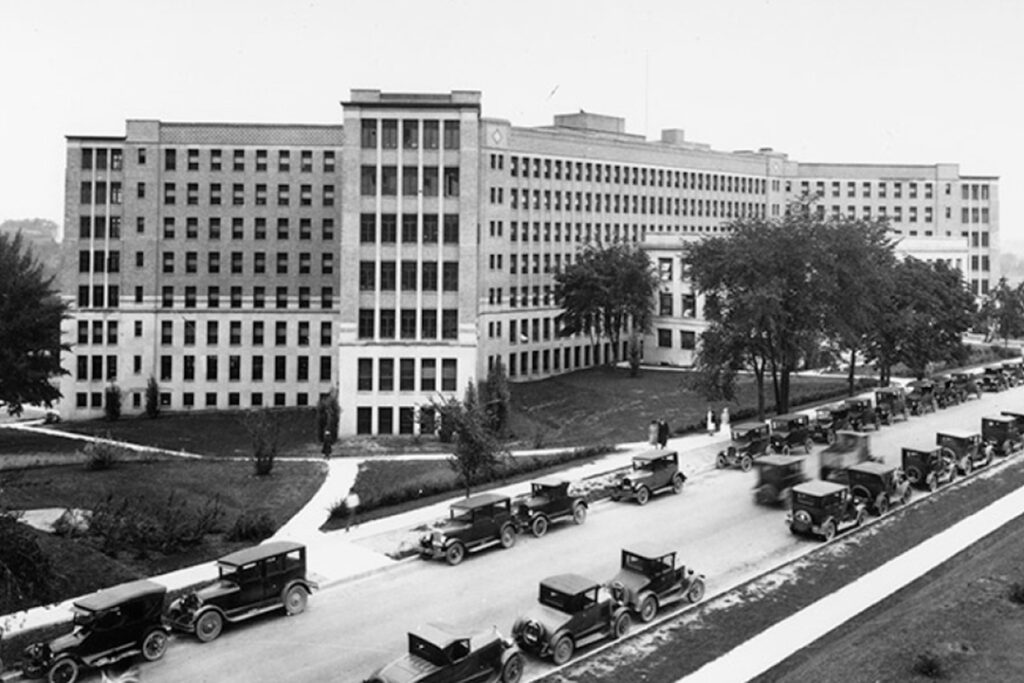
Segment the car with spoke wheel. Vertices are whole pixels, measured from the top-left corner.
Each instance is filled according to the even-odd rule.
[[[502,548],[508,549],[515,545],[517,532],[510,497],[501,494],[484,493],[450,504],[450,516],[420,538],[420,557],[426,560],[444,558],[449,565],[459,565],[468,552],[500,544]]]
[[[909,481],[899,466],[870,461],[853,465],[847,469],[851,491],[855,500],[863,505],[872,513],[880,516],[886,514],[893,504],[907,504],[912,496]]]
[[[772,452],[785,455],[790,454],[791,450],[798,447],[804,449],[805,453],[809,454],[813,446],[810,427],[810,419],[808,415],[800,413],[792,413],[775,416],[771,420],[770,448]]]
[[[632,457],[632,471],[620,479],[619,483],[611,492],[612,501],[635,500],[641,506],[646,504],[652,495],[663,491],[670,490],[677,494],[681,493],[686,477],[679,469],[678,455],[676,451],[654,450]]]
[[[194,634],[200,642],[209,642],[219,637],[226,623],[237,623],[268,612],[282,609],[287,616],[294,616],[305,611],[309,595],[319,586],[306,575],[306,546],[292,541],[272,541],[223,556],[217,561],[218,579],[175,600],[168,611],[167,620],[173,629]]]
[[[936,444],[942,448],[944,454],[955,462],[959,473],[965,475],[971,474],[975,468],[985,466],[991,463],[994,454],[993,449],[984,447],[980,433],[966,430],[948,429],[937,433],[936,438]]]
[[[540,538],[546,534],[552,522],[564,519],[572,519],[576,525],[585,523],[588,512],[588,504],[585,497],[571,493],[571,482],[555,477],[547,477],[531,483],[530,494],[513,499],[516,529],[521,533],[529,530],[535,537]]]
[[[148,580],[139,580],[102,590],[74,601],[73,606],[73,628],[71,632],[46,642],[34,644],[25,649],[22,674],[30,678],[46,678],[49,683],[75,683],[84,669],[96,669],[139,655],[148,661],[154,661],[163,657],[166,651],[170,630],[162,623],[167,587]]]
[[[926,489],[934,492],[943,484],[954,482],[957,478],[957,469],[955,460],[943,451],[942,447],[916,448],[904,447],[901,451],[901,459],[902,467],[911,485],[921,489]]]
[[[898,415],[905,421],[909,418],[905,388],[893,386],[875,389],[875,395],[876,411],[883,424],[892,425]]]
[[[431,623],[419,627],[408,633],[408,650],[406,654],[371,674],[363,683],[472,683],[495,680],[505,683],[518,683],[523,676],[524,663],[522,654],[512,641],[504,638],[496,627],[476,632],[441,623]]]
[[[987,448],[991,448],[996,456],[1005,457],[1020,449],[1024,438],[1019,428],[1018,419],[1010,415],[1004,415],[983,417],[981,423],[982,440]]]
[[[797,486],[793,488],[792,507],[786,520],[791,532],[798,535],[814,535],[829,541],[833,539],[837,533],[860,526],[866,518],[866,510],[863,504],[855,500],[848,486],[834,482],[813,480]]]
[[[621,569],[608,584],[615,599],[624,604],[645,623],[650,622],[665,605],[684,600],[692,604],[700,601],[704,597],[706,577],[681,564],[677,564],[675,551],[667,551],[661,547],[640,545],[621,550]]]
[[[737,467],[745,472],[751,469],[756,459],[766,454],[769,446],[769,426],[760,422],[749,422],[733,425],[731,429],[731,444],[716,455],[716,467],[720,469],[731,467]]]

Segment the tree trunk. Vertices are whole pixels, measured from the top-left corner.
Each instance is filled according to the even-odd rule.
[[[791,369],[783,367],[779,383],[779,394],[777,404],[777,413],[782,414],[789,412],[790,404],[789,392],[790,386],[790,377]]]
[[[765,369],[764,362],[758,363],[755,358],[753,365],[757,395],[757,414],[758,420],[765,420],[765,415],[764,380],[764,371]]]
[[[850,354],[850,361],[848,375],[848,395],[853,396],[855,392],[854,383],[855,385],[855,371],[856,349],[851,349]]]

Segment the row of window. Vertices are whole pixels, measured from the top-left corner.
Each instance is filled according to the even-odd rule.
[[[237,172],[245,172],[248,159],[253,164],[256,172],[267,172],[269,167],[270,151],[262,148],[253,149],[233,148],[229,157],[221,148],[202,150],[195,148],[187,148],[183,153],[184,169],[190,171],[201,171],[201,153],[206,151],[208,171],[223,171],[230,162],[230,170]],[[275,156],[277,173],[289,173],[292,169],[292,149],[278,149]],[[313,173],[315,155],[314,150],[299,150],[297,168],[300,173]],[[320,167],[323,173],[334,173],[336,169],[336,150],[324,150],[319,153]],[[174,148],[164,148],[164,171],[178,171],[179,150]],[[145,148],[138,148],[138,165],[146,165]]]
[[[293,375],[294,381],[310,381],[311,356],[296,356],[292,365],[287,355],[272,356],[273,370],[269,377],[265,377],[264,355],[247,356],[249,370],[245,375],[245,380],[256,382],[271,379],[276,382],[289,381],[289,374]],[[197,379],[197,358],[203,362],[202,376],[208,381],[219,381],[221,357],[214,355],[199,357],[187,355],[180,357],[180,376],[175,374],[176,357],[168,355],[160,355],[158,377],[160,381],[170,382],[179,380],[189,382]],[[78,355],[76,381],[107,381],[112,382],[117,380],[117,355]],[[226,358],[227,377],[228,381],[243,381],[242,365],[244,357],[232,354]],[[319,356],[318,360],[319,366],[319,381],[326,382],[332,381],[332,356]],[[142,356],[136,355],[133,359],[133,374],[138,375],[143,373]],[[294,366],[294,373],[288,373],[289,364]]]
[[[546,210],[603,213],[631,213],[644,215],[707,216],[729,218],[752,217],[763,217],[765,208],[763,203],[658,196],[606,194],[585,192],[564,192],[564,199],[561,191],[535,190],[531,191],[524,189],[509,188],[510,209],[527,210]],[[491,192],[491,203],[502,203],[503,194]]]
[[[456,120],[444,120],[388,119],[363,118],[361,122],[361,148],[366,149],[377,149],[379,141],[381,149],[397,149],[399,145],[399,132],[401,132],[401,145],[403,149],[412,150],[421,148],[431,150],[438,149],[439,133],[443,122],[443,137],[444,149],[455,150],[460,149],[460,122]]]
[[[401,214],[401,229],[399,233],[399,215],[388,213],[377,214],[365,213],[360,215],[360,242],[368,244],[381,243],[414,243],[437,244],[440,237],[444,244],[458,244],[460,228],[459,214],[424,214],[420,217],[416,214]]]
[[[553,371],[569,371],[601,364],[605,360],[611,358],[611,347],[610,343],[595,345],[588,344],[552,349],[525,351],[508,354],[506,366],[509,377],[515,377],[541,374]],[[622,342],[620,358],[626,357],[627,342]],[[493,366],[496,356],[488,358],[489,369]]]
[[[115,285],[106,286],[81,284],[78,288],[77,308],[118,308],[120,303],[119,287]],[[177,304],[189,308],[197,308],[199,288],[190,285],[183,288],[182,298],[177,298],[176,287],[164,285],[161,289],[160,306],[164,308],[174,308]],[[274,292],[275,309],[289,309],[293,304],[289,288],[285,286],[277,286]],[[252,292],[252,297],[249,303],[252,309],[263,309],[267,307],[268,297],[268,288],[264,286],[254,286]],[[307,287],[299,287],[294,305],[301,309],[312,308],[312,290]],[[220,308],[221,298],[221,287],[209,285],[206,289],[206,308]],[[333,287],[328,286],[320,288],[320,309],[331,310],[334,304]],[[234,309],[242,308],[245,303],[241,287],[232,286],[229,291],[229,306]],[[140,305],[144,303],[144,286],[135,286],[134,303]]]
[[[389,435],[395,433],[394,408],[390,406],[373,407],[359,406],[356,410],[356,434],[366,435],[371,434]],[[397,408],[398,416],[397,433],[407,435],[415,433],[415,424],[419,422],[421,434],[432,434],[437,427],[433,408],[426,406],[421,407],[405,406]],[[376,424],[376,430],[374,430],[374,417],[375,413],[377,417]]]
[[[361,291],[395,291],[399,289],[403,291],[415,291],[420,290],[429,292],[438,290],[438,263],[434,261],[425,261],[421,263],[413,260],[405,260],[399,261],[387,260],[383,261],[360,261],[359,286]],[[459,291],[459,263],[454,261],[445,261],[441,264],[440,275],[440,286],[443,291]]]
[[[228,407],[233,408],[241,407],[241,392],[228,392],[223,395],[213,392],[205,392],[203,396],[206,408]],[[98,409],[103,407],[103,392],[76,392],[76,407],[81,408],[90,408]],[[193,392],[181,392],[181,405],[185,408],[192,408],[197,406],[197,395]],[[249,406],[256,408],[264,406],[264,394],[260,392],[248,392]],[[288,405],[285,392],[273,392],[270,396],[273,407],[283,407]],[[296,392],[292,405],[300,407],[310,405],[310,394],[306,392]],[[131,404],[133,409],[140,409],[142,405],[143,391],[132,391],[131,396]],[[160,406],[168,408],[172,406],[172,394],[168,392],[158,392]]]
[[[423,167],[421,175],[416,167],[407,166],[401,167],[390,165],[379,166],[363,165],[361,169],[361,195],[366,196],[377,196],[379,187],[381,196],[398,196],[400,185],[402,196],[411,196],[438,197],[443,193],[443,197],[458,197],[460,193],[460,171],[458,167],[445,167],[441,169],[433,166]]]
[[[679,344],[678,348],[685,350],[693,350],[696,346],[696,332],[692,331],[682,330],[679,333]],[[656,332],[658,348],[673,348],[672,338],[673,338],[672,330],[663,328],[658,328]]]
[[[82,170],[88,171],[95,170],[101,171],[106,170],[120,171],[123,167],[123,151],[119,148],[99,148],[83,147],[80,153],[80,163]]]
[[[289,274],[289,266],[293,257],[297,255],[297,274],[302,275],[312,274],[313,253],[307,252],[275,252],[273,272],[279,275]],[[244,252],[234,251],[229,253],[230,261],[226,272],[235,275],[245,274],[247,258]],[[251,273],[256,274],[268,274],[268,253],[261,251],[250,253]],[[199,272],[200,253],[194,251],[184,252],[183,271],[187,274],[195,274]],[[211,274],[220,274],[222,269],[221,251],[206,252],[206,273]],[[177,255],[173,252],[162,252],[161,264],[162,274],[174,274]],[[334,253],[324,251],[320,256],[320,274],[327,275],[334,273]],[[145,252],[136,251],[135,267],[145,268]],[[81,252],[80,255],[88,256],[88,252]],[[113,255],[118,252],[108,252]]]
[[[859,181],[861,198],[871,198],[873,190],[878,198],[887,198],[890,184],[893,199],[902,199],[904,181]],[[990,200],[990,188],[988,184],[973,183],[961,183],[961,200]],[[906,181],[908,199],[919,198],[919,186],[923,188],[923,199],[930,199],[934,198],[934,183],[928,182]],[[800,180],[800,192],[805,193],[811,192],[811,183],[813,182],[815,192],[820,196],[826,196],[826,185],[829,181],[819,180]],[[858,181],[845,181],[845,195],[849,198],[858,197]],[[834,180],[830,182],[829,195],[834,198],[841,196],[843,182]],[[946,196],[952,196],[952,183],[945,183],[944,192]],[[788,193],[792,191],[794,181],[786,180],[785,191]]]
[[[268,185],[256,183],[247,195],[245,183],[232,183],[231,188],[231,205],[236,206],[246,205],[247,198],[257,206],[266,206],[268,202]],[[224,201],[224,186],[220,183],[209,183],[207,190],[207,203],[212,206],[222,205]],[[275,198],[277,206],[290,206],[292,194],[291,185],[285,183],[277,184]],[[163,205],[176,205],[178,200],[178,184],[173,182],[164,182],[163,187]],[[200,205],[200,189],[198,183],[186,183],[185,188],[185,204],[191,206]],[[297,206],[312,206],[314,194],[313,185],[303,184],[299,186]],[[334,185],[322,185],[320,189],[320,205],[327,207],[335,205],[336,189]],[[91,196],[99,193],[98,182],[96,192],[90,191],[90,182],[81,182],[82,203],[90,203]],[[146,195],[146,183],[138,182],[136,189],[137,198],[144,199]],[[120,185],[112,182],[112,197],[114,190],[113,185]]]
[[[417,383],[417,364],[414,358],[399,358],[397,365],[398,372],[396,384],[396,358],[381,358],[376,360],[368,358],[359,358],[357,365],[357,390],[386,392],[395,391],[417,391],[417,385],[420,392],[447,391],[456,391],[458,387],[457,382],[457,363],[455,359],[441,359],[440,366],[441,370],[440,385],[437,376],[438,363],[436,359],[422,358],[419,362],[419,374]]]
[[[207,320],[202,327],[194,320],[185,319],[180,321],[168,320],[161,320],[159,341],[161,346],[181,346],[188,347],[197,345],[199,329],[206,330],[202,341],[206,346],[217,346],[220,342],[220,331],[224,321]],[[311,331],[315,323],[311,321],[302,320],[297,322],[281,321],[273,321],[273,345],[279,347],[294,345],[300,347],[307,347],[311,345]],[[262,347],[265,342],[265,332],[269,324],[265,321],[251,321],[244,327],[249,330],[243,339],[243,322],[229,320],[226,325],[228,332],[228,345],[236,346]],[[319,321],[319,346],[328,347],[332,342],[332,325],[330,321]],[[135,325],[136,338],[142,335],[141,321],[137,321]],[[79,336],[81,340],[82,330],[80,325]]]
[[[359,309],[358,326],[358,338],[363,339],[393,340],[398,339],[422,339],[431,340],[438,339],[438,309],[418,309],[378,309]],[[458,309],[441,309],[440,314],[440,339],[456,339],[458,335]]]
[[[230,238],[234,240],[252,239],[258,241],[268,239],[268,223],[266,217],[257,217],[252,220],[252,229],[251,238],[246,238],[245,223],[243,217],[231,217]],[[277,240],[289,240],[291,235],[291,220],[287,217],[277,217],[274,234]],[[176,239],[178,223],[175,216],[164,216],[161,235],[163,239]],[[199,218],[186,216],[184,230],[184,239],[199,239]],[[209,217],[206,236],[212,240],[220,240],[222,232],[222,221],[220,217]],[[335,218],[322,218],[320,236],[323,241],[330,241],[335,239]],[[300,218],[298,225],[298,236],[300,240],[312,240],[312,218]],[[138,233],[144,232],[144,224],[139,216]]]

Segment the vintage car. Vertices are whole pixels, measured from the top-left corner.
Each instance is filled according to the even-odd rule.
[[[306,549],[304,545],[291,541],[271,541],[261,545],[248,548],[223,556],[217,562],[219,579],[172,602],[167,614],[167,623],[176,630],[195,634],[198,640],[205,643],[213,640],[221,634],[225,622],[235,623],[281,608],[289,617],[305,611],[309,595],[319,586],[306,575]]]
[[[793,448],[801,447],[809,454],[813,446],[813,440],[810,434],[810,418],[806,414],[796,413],[777,415],[771,419],[770,449],[775,453],[788,455]]]
[[[943,452],[955,461],[959,472],[969,476],[975,467],[989,465],[994,455],[992,449],[984,446],[979,433],[965,430],[948,429],[936,433],[936,444],[942,448]]]
[[[982,389],[988,391],[1002,391],[1009,388],[1009,382],[1001,367],[996,367],[990,366],[985,368],[981,378]]]
[[[972,396],[980,399],[982,395],[982,390],[979,384],[979,378],[977,373],[967,372],[952,372],[951,376],[954,382],[959,386],[961,394],[964,400]]]
[[[420,537],[420,557],[426,560],[443,558],[452,566],[462,562],[467,552],[498,544],[507,549],[516,543],[516,524],[509,497],[492,493],[484,493],[464,499],[450,505],[449,518]]]
[[[907,405],[905,388],[895,386],[875,389],[876,413],[883,424],[890,425],[894,423],[896,416],[900,416],[904,420],[909,419],[909,411]]]
[[[901,460],[903,469],[912,485],[922,489],[926,489],[934,492],[941,484],[954,482],[957,477],[957,469],[955,461],[943,452],[942,448],[938,447],[921,449],[904,447],[901,452]]]
[[[754,490],[755,503],[766,505],[777,505],[786,503],[789,499],[792,487],[808,480],[804,468],[805,456],[779,455],[769,455],[757,460],[758,480]]]
[[[815,415],[810,424],[810,435],[814,441],[831,444],[835,439],[835,435],[837,431],[849,428],[849,407],[844,403],[836,403],[830,405],[818,407],[815,411]]]
[[[554,477],[548,477],[531,483],[531,494],[516,498],[513,502],[516,530],[522,533],[528,529],[537,538],[545,535],[551,522],[570,518],[577,524],[584,524],[588,511],[588,504],[584,496],[570,494],[570,481]]]
[[[1020,430],[1018,421],[1013,415],[1005,415],[983,417],[981,421],[981,433],[983,442],[993,450],[994,455],[1005,457],[1010,455],[1021,447],[1024,437]]]
[[[769,426],[760,422],[750,422],[734,425],[731,430],[731,444],[716,455],[716,468],[737,467],[744,471],[749,471],[753,465],[755,459],[766,454],[769,443]]]
[[[870,449],[870,438],[868,434],[860,432],[843,430],[837,433],[836,440],[823,451],[820,456],[820,479],[827,481],[833,481],[844,484],[848,482],[846,470],[850,466],[867,461],[880,461],[880,458],[872,456]]]
[[[867,425],[872,425],[877,432],[881,425],[881,420],[873,405],[871,400],[867,398],[852,398],[844,400],[849,409],[849,420],[850,428],[854,431],[863,431]]]
[[[639,616],[643,623],[652,621],[661,607],[684,598],[691,603],[699,602],[703,597],[705,590],[705,576],[676,563],[676,552],[657,547],[635,546],[621,551],[621,569],[608,584],[614,597]]]
[[[373,673],[364,683],[473,683],[496,678],[502,683],[518,683],[521,679],[524,667],[523,656],[514,643],[503,638],[497,627],[478,631],[470,631],[439,623],[430,623],[408,633],[408,653]]]
[[[606,638],[619,638],[627,633],[631,625],[630,609],[617,600],[609,589],[590,579],[576,574],[562,574],[547,578],[540,583],[539,605],[515,621],[512,632],[516,642],[523,650],[544,658],[550,656],[556,665],[565,664],[578,648]]]
[[[675,493],[681,493],[686,477],[679,469],[677,451],[654,450],[632,457],[632,472],[622,477],[617,487],[612,490],[611,497],[614,501],[635,499],[639,505],[646,505],[652,494],[671,489]]]
[[[950,374],[935,375],[932,379],[935,385],[935,395],[937,404],[940,408],[944,408],[959,404],[966,400],[965,392],[961,388],[955,381]]]
[[[910,483],[900,466],[876,462],[864,462],[852,466],[847,469],[852,496],[872,513],[880,516],[885,514],[893,503],[907,504],[911,497]]]
[[[170,633],[162,621],[167,587],[148,580],[140,580],[108,588],[78,599],[73,604],[73,631],[49,641],[31,645],[25,650],[22,665],[24,676],[31,678],[46,677],[50,683],[72,683],[78,679],[82,669],[104,667],[140,653],[146,660],[156,661],[165,655]]]
[[[1019,432],[1024,433],[1024,413],[1004,410],[1000,411],[1000,415],[1011,417],[1015,419],[1017,426]]]
[[[839,532],[860,526],[866,518],[865,506],[856,500],[847,486],[833,482],[813,480],[794,487],[791,508],[786,520],[791,532],[800,535],[817,535],[829,541]]]
[[[1015,386],[1024,382],[1024,361],[1020,360],[1013,360],[1002,362],[1001,367],[1008,380],[1010,386]]]
[[[908,407],[912,415],[921,415],[928,412],[935,412],[938,407],[935,395],[935,389],[934,382],[928,379],[914,380],[906,385],[907,392],[907,401]]]

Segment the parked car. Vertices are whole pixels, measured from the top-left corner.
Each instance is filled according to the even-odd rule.
[[[682,565],[676,566],[676,551],[667,551],[663,548],[640,546],[621,550],[621,569],[608,584],[614,597],[639,616],[642,622],[650,622],[664,605],[683,599],[691,603],[699,602],[703,598],[705,590],[705,577]]]
[[[935,492],[941,484],[952,483],[957,479],[957,469],[955,460],[944,453],[942,447],[927,448],[923,449],[903,447],[901,453],[901,463],[910,483],[914,486]]]
[[[167,622],[175,630],[192,633],[202,642],[212,641],[220,635],[225,622],[235,623],[282,608],[289,617],[305,611],[309,595],[319,586],[307,576],[305,545],[291,541],[272,541],[223,556],[217,562],[219,579],[174,601],[167,614]]]
[[[879,516],[884,515],[894,503],[907,504],[911,497],[910,483],[900,466],[876,462],[864,462],[848,467],[848,473],[851,491],[855,499],[865,505],[866,509]]]
[[[510,497],[492,493],[483,493],[450,504],[449,519],[420,537],[420,557],[426,560],[444,558],[452,567],[462,562],[467,552],[499,544],[506,549],[513,547],[516,540],[516,521],[513,515]]]
[[[992,461],[993,455],[992,449],[984,448],[979,433],[963,430],[948,429],[937,433],[936,444],[957,463],[958,472],[969,476],[975,467],[988,465]]]
[[[935,395],[937,404],[940,408],[944,408],[959,404],[967,399],[962,391],[960,386],[955,382],[951,375],[945,374],[943,375],[937,375],[932,378],[935,385]]]
[[[980,399],[982,395],[982,390],[979,384],[979,379],[977,373],[965,372],[955,372],[950,374],[961,390],[961,393],[965,400],[972,396]]]
[[[994,391],[998,392],[1009,388],[1009,383],[1006,376],[1000,367],[995,367],[991,366],[985,368],[981,377],[982,389],[988,391]]]
[[[909,410],[907,405],[905,388],[893,386],[876,389],[875,394],[876,412],[881,422],[887,425],[892,425],[895,420],[896,416],[900,416],[904,421],[909,419]]]
[[[755,502],[764,505],[776,505],[788,502],[792,488],[808,479],[804,469],[805,456],[779,455],[769,455],[757,460],[758,478],[754,491]]]
[[[921,415],[928,412],[935,412],[938,407],[935,395],[935,387],[933,381],[926,379],[909,382],[906,387],[908,391],[907,396],[908,407],[912,415]]]
[[[849,428],[849,407],[844,403],[838,403],[820,407],[815,410],[815,416],[810,425],[810,435],[814,441],[830,444],[834,442],[837,431]]]
[[[835,442],[830,445],[820,454],[820,479],[828,481],[833,481],[844,484],[848,483],[846,469],[851,466],[862,462],[881,459],[872,456],[870,448],[870,438],[868,434],[860,432],[843,430],[837,433]]]
[[[73,628],[71,632],[46,642],[31,644],[24,652],[22,671],[27,678],[46,677],[50,683],[75,683],[83,668],[101,668],[140,654],[148,661],[156,661],[165,655],[170,633],[162,621],[167,588],[150,580],[140,580],[108,588],[73,601]]]
[[[1010,415],[1005,415],[983,417],[981,421],[981,433],[984,444],[993,450],[994,455],[1005,457],[1010,455],[1021,447],[1024,437],[1021,432],[1016,418]]]
[[[1009,382],[1010,386],[1015,386],[1024,382],[1024,361],[1020,360],[1004,361],[1001,367]]]
[[[557,666],[566,663],[579,648],[606,638],[619,638],[627,633],[631,625],[630,610],[615,598],[611,592],[597,582],[577,574],[562,574],[547,578],[540,583],[539,605],[515,621],[512,632],[516,642],[523,650],[541,657],[550,657]]]
[[[861,525],[866,517],[865,505],[855,500],[848,486],[833,482],[813,480],[794,487],[793,491],[792,506],[786,520],[792,533],[800,535],[817,535],[829,541],[838,533]]]
[[[1017,429],[1022,433],[1024,433],[1024,413],[1004,410],[1000,411],[1000,415],[1011,417],[1016,421]]]
[[[679,469],[677,451],[654,450],[632,457],[632,472],[621,478],[619,484],[611,493],[611,497],[614,501],[635,499],[639,505],[645,505],[649,500],[651,495],[669,489],[676,493],[681,493],[686,477]]]
[[[516,498],[513,502],[516,529],[521,533],[529,530],[534,536],[539,538],[545,535],[551,522],[571,518],[575,524],[584,524],[588,511],[588,504],[585,497],[570,493],[571,482],[555,477],[547,477],[531,483],[531,490],[530,494]]]
[[[846,405],[850,408],[849,419],[850,428],[855,431],[863,431],[867,425],[872,425],[876,431],[880,429],[881,424],[881,420],[870,399],[864,398],[851,398],[845,400]]]
[[[771,419],[770,449],[775,453],[782,454],[789,454],[792,448],[801,447],[809,454],[813,446],[813,441],[810,434],[810,418],[806,414],[796,413],[777,415]]]
[[[516,645],[503,637],[496,627],[476,632],[457,628],[448,624],[430,623],[408,633],[408,652],[371,675],[363,683],[472,683],[496,678],[502,683],[518,683],[521,679],[524,667],[523,656]]]
[[[769,443],[769,426],[760,422],[750,422],[734,425],[731,430],[731,444],[716,455],[716,468],[738,467],[743,471],[749,471],[756,459],[766,454]]]

